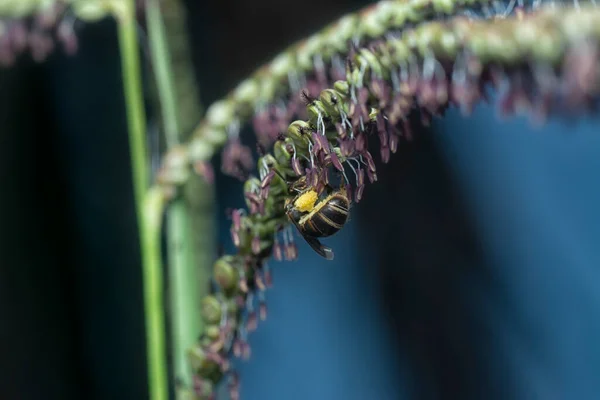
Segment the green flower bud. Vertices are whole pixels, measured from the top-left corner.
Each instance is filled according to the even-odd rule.
[[[309,121],[312,125],[316,126],[319,131],[321,128],[320,124],[322,123],[323,119],[330,118],[323,104],[320,100],[315,100],[313,103],[307,106],[307,110]]]
[[[291,123],[288,127],[287,132],[287,136],[293,140],[295,144],[300,144],[305,142],[306,136],[310,134],[311,130],[310,124],[302,120],[298,120]]]
[[[251,109],[255,101],[259,94],[259,86],[254,78],[250,78],[241,82],[235,89],[232,95],[233,100],[239,107]]]
[[[338,92],[345,96],[348,96],[350,91],[348,82],[343,80],[339,80],[339,81],[334,82],[334,89]]]
[[[247,192],[251,192],[253,193],[259,191],[261,183],[259,179],[255,177],[250,177],[244,184],[244,192],[249,193]]]
[[[326,112],[332,117],[337,119],[340,115],[340,110],[344,104],[343,100],[345,97],[343,94],[333,89],[324,89],[320,94],[319,98]]]
[[[221,333],[221,329],[219,325],[209,325],[207,326],[206,326],[204,331],[204,335],[213,342],[220,339]]]
[[[396,65],[401,65],[409,61],[411,54],[408,44],[402,40],[397,39],[393,39],[390,43],[390,52],[393,59]]]
[[[360,27],[360,33],[368,38],[376,38],[381,36],[385,33],[388,28],[385,23],[381,20],[382,15],[377,12],[379,6],[375,6],[376,8],[370,11],[363,16]]]
[[[367,49],[361,49],[359,53],[360,55],[365,61],[369,67],[373,74],[374,74],[378,77],[383,77],[383,70],[379,61],[374,53]]]
[[[221,307],[221,303],[215,296],[209,295],[203,298],[201,304],[201,313],[203,320],[207,323],[212,324],[220,322],[222,315]]]
[[[233,121],[234,115],[234,108],[232,100],[224,99],[226,100],[221,100],[214,103],[209,107],[206,113],[206,120],[211,127],[216,128],[225,128]]]
[[[407,21],[413,23],[419,23],[423,21],[431,6],[431,0],[410,0],[408,4],[407,17]]]
[[[207,359],[205,351],[199,346],[195,346],[188,351],[188,355],[193,371],[199,372],[203,370],[208,366],[209,360]]]
[[[534,57],[537,61],[547,63],[553,65],[557,65],[562,60],[564,52],[564,41],[563,37],[555,32],[550,32],[546,31],[541,34],[532,50]]]
[[[395,2],[394,6],[391,10],[392,12],[390,16],[390,25],[396,27],[404,27],[406,24],[411,11],[409,5],[403,2]]]
[[[295,69],[295,59],[293,54],[290,50],[286,52],[282,53],[274,59],[273,59],[269,65],[270,73],[272,79],[279,81],[283,80],[284,78],[287,79],[289,72]]]
[[[225,294],[230,295],[234,292],[237,287],[239,280],[239,275],[238,270],[234,264],[234,259],[229,256],[225,256],[220,258],[214,263],[213,272],[213,276],[215,280],[224,292]]]
[[[320,50],[323,46],[324,38],[319,34],[315,34],[310,37],[303,43],[299,47],[296,54],[298,67],[303,71],[309,71],[313,69],[313,60],[314,56],[320,52]]]
[[[487,50],[491,56],[505,64],[509,64],[510,65],[519,62],[519,51],[513,40],[505,35],[499,30],[490,29],[485,36],[487,46]]]
[[[257,81],[259,85],[259,95],[255,103],[257,104],[266,103],[270,103],[275,96],[279,87],[279,83],[272,77],[270,75],[268,70],[265,66],[258,74],[259,79]]]
[[[33,14],[38,6],[38,0],[4,0],[0,2],[0,15],[4,17],[13,18],[22,18],[27,16]]]
[[[74,3],[72,9],[74,14],[79,18],[84,21],[88,22],[92,22],[100,20],[106,17],[108,13],[105,7],[101,4],[93,2],[78,1]]]
[[[228,139],[228,136],[225,128],[217,127],[212,127],[208,126],[204,133],[203,137],[205,142],[217,148],[222,148]]]
[[[279,164],[284,165],[288,165],[293,155],[293,153],[288,152],[286,147],[289,143],[293,143],[291,138],[286,138],[285,141],[278,141],[274,144],[274,148],[273,150],[275,158]]]
[[[164,157],[163,164],[158,173],[157,181],[164,184],[169,184],[178,186],[184,184],[188,179],[191,174],[190,163],[188,157],[188,150],[183,146],[176,146],[169,150]]]
[[[343,53],[347,51],[348,41],[351,40],[357,31],[357,27],[359,20],[358,15],[352,14],[341,18],[336,24],[331,25],[325,34],[325,39],[326,45],[331,47],[334,52]]]
[[[203,128],[199,133],[193,137],[188,146],[188,155],[190,160],[195,161],[205,161],[210,160],[214,153],[214,146],[206,142],[204,133],[207,131]]]
[[[442,13],[447,15],[451,15],[455,13],[456,0],[433,0],[433,6],[434,12],[438,13]]]
[[[188,351],[188,358],[190,361],[190,365],[194,372],[200,376],[213,382],[213,383],[218,381],[222,375],[222,372],[218,364],[214,361],[208,358],[206,352],[202,347],[196,345]]]

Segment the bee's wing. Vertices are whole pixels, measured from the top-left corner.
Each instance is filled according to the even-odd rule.
[[[323,245],[318,239],[311,237],[305,236],[302,231],[298,223],[291,218],[289,219],[295,226],[300,234],[305,240],[319,255],[328,260],[334,260],[334,253],[331,248]]]

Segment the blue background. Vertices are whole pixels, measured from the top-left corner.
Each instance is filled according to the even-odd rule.
[[[402,147],[389,166],[380,168],[380,181],[368,187],[347,228],[326,242],[337,252],[333,263],[318,258],[301,239],[299,262],[273,263],[275,288],[267,293],[269,317],[250,338],[254,354],[249,362],[236,362],[242,376],[242,400],[428,399],[600,399],[600,287],[600,185],[600,140],[598,119],[554,120],[539,130],[520,118],[500,123],[492,108],[480,106],[469,119],[462,118],[455,110],[434,123],[434,132],[420,132],[422,140]],[[23,58],[16,68],[0,71],[0,280],[0,399],[147,399],[142,293],[117,42],[113,23],[106,22],[87,26],[79,32],[82,45],[76,57],[68,58],[58,53],[42,66]],[[348,3],[321,2],[318,14],[303,3],[262,2],[190,2],[194,49],[204,103],[211,103],[272,53],[336,16]],[[241,204],[239,182],[218,179],[222,244],[230,245],[224,208]],[[295,7],[292,22],[279,7]]]
[[[481,245],[483,268],[459,274],[457,286],[468,321],[477,323],[477,339],[469,345],[479,350],[479,367],[490,385],[478,388],[474,398],[591,399],[600,397],[600,356],[598,342],[600,335],[600,247],[600,190],[596,171],[600,171],[600,120],[587,118],[578,121],[552,120],[540,129],[521,117],[500,123],[493,107],[481,106],[467,119],[455,111],[435,122],[433,138],[464,199]],[[328,242],[337,252],[333,263],[320,259],[300,239],[300,260],[293,263],[275,263],[275,288],[268,293],[269,319],[250,338],[254,353],[250,362],[238,364],[243,377],[242,396],[248,399],[414,399],[414,372],[408,357],[396,357],[397,351],[408,353],[407,343],[394,341],[388,329],[378,293],[379,287],[368,267],[374,260],[367,236],[376,223],[366,226],[353,220],[343,231]],[[456,393],[437,393],[434,398],[453,398]]]

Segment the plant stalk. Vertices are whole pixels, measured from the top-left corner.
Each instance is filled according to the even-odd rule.
[[[170,316],[170,327],[172,334],[172,361],[175,381],[179,384],[176,388],[176,397],[181,399],[187,396],[192,386],[192,373],[187,356],[187,350],[194,345],[202,329],[202,320],[200,316],[200,299],[208,292],[213,249],[213,214],[212,209],[213,191],[209,184],[199,177],[194,176],[189,179],[178,197],[170,203],[167,212],[168,263]],[[177,0],[164,1],[148,0],[146,6],[146,15],[152,63],[161,110],[161,115],[168,148],[172,148],[185,140],[184,133],[189,132],[200,117],[201,110],[197,97],[196,84],[193,80],[193,70],[186,38],[183,5]]]
[[[163,296],[163,285],[160,246],[160,220],[164,200],[159,190],[149,192],[148,157],[146,149],[146,121],[141,80],[141,75],[135,16],[134,0],[125,0],[126,10],[120,17],[118,25],[118,33],[121,56],[123,85],[126,107],[134,191],[140,243],[141,261],[143,270],[148,379],[149,399],[154,400],[168,400],[167,364],[165,338],[165,323]]]

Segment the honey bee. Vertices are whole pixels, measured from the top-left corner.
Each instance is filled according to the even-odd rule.
[[[291,222],[295,225],[301,235],[316,252],[323,257],[329,260],[334,259],[334,254],[331,248],[323,245],[318,239],[319,238],[332,236],[340,230],[348,220],[350,203],[344,188],[334,190],[328,186],[324,192],[319,196],[316,191],[311,188],[304,188],[294,197],[288,200],[286,206],[286,213]]]

